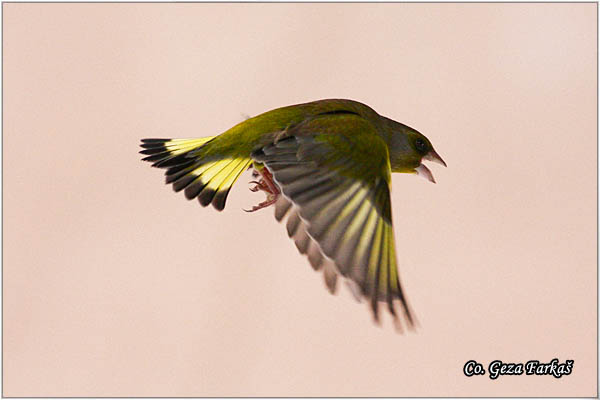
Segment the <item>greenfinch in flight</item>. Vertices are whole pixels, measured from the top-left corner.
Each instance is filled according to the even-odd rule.
[[[166,169],[166,184],[172,184],[176,192],[183,191],[187,200],[197,198],[202,206],[212,205],[219,211],[224,209],[228,193],[242,172],[252,167],[255,179],[250,190],[266,192],[266,199],[248,211],[254,211],[273,205],[278,222],[287,217],[287,231],[301,253],[307,255],[312,268],[323,271],[326,287],[333,293],[340,275],[344,279],[357,299],[367,298],[375,321],[379,322],[379,304],[385,302],[398,328],[402,330],[399,315],[403,315],[406,327],[414,328],[416,321],[400,284],[392,223],[390,193],[392,172],[418,174],[435,183],[432,173],[421,161],[427,160],[446,165],[427,138],[416,130],[379,114],[365,104],[346,99],[328,99],[279,108],[248,119],[217,136],[189,139],[142,139],[143,160],[153,162],[152,166]]]

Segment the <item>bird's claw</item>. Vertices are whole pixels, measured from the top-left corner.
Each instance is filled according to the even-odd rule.
[[[268,198],[264,201],[254,206],[249,210],[243,209],[243,211],[248,212],[254,212],[266,207],[267,207],[273,204],[277,201],[277,196],[273,196],[273,198]]]
[[[249,190],[253,192],[257,192],[257,191],[262,189],[264,185],[260,184],[262,183],[258,181],[250,181],[249,184],[255,184],[255,186],[254,187],[250,187]]]
[[[259,181],[253,180],[248,183],[256,185],[248,189],[254,193],[260,190],[263,191],[267,194],[267,199],[259,204],[254,206],[249,210],[244,209],[245,212],[253,212],[269,206],[275,204],[279,196],[280,191],[276,184],[272,181],[272,176],[268,170],[265,169],[260,171],[254,170],[252,174],[253,177],[261,176],[261,179]]]

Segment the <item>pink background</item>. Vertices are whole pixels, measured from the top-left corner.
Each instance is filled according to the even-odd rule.
[[[4,4],[4,265],[3,363],[4,396],[596,396],[596,190],[596,4]],[[143,137],[192,137],[218,134],[244,118],[280,106],[330,97],[352,98],[367,103],[382,114],[415,127],[428,136],[450,167],[432,166],[437,186],[411,175],[394,175],[392,200],[401,277],[422,328],[415,334],[397,335],[387,318],[380,329],[372,324],[367,306],[356,304],[344,287],[336,297],[328,294],[321,279],[297,251],[269,210],[247,215],[243,210],[264,198],[247,190],[248,174],[233,189],[224,213],[202,208],[163,184],[163,173],[140,161],[138,142]],[[519,362],[575,359],[573,374],[559,379],[547,376],[464,377],[462,369],[466,360]]]

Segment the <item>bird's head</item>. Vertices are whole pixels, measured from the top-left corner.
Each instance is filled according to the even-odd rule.
[[[389,142],[390,160],[391,168],[393,172],[409,173],[414,173],[425,178],[435,184],[435,180],[431,172],[423,163],[423,161],[431,161],[442,165],[447,166],[444,161],[434,149],[430,141],[423,135],[419,132],[407,126],[392,120],[388,120],[388,125],[391,129]]]

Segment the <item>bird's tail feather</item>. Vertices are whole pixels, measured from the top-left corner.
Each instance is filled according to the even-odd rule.
[[[186,197],[190,200],[197,197],[201,205],[206,206],[211,203],[219,211],[224,209],[227,196],[232,186],[242,172],[248,168],[252,162],[251,158],[237,157],[232,157],[225,155],[215,155],[215,151],[209,151],[213,137],[191,139],[142,139],[141,147],[145,149],[139,153],[147,155],[143,160],[153,162],[152,166],[166,169],[166,184],[172,184],[176,192],[183,190]]]

